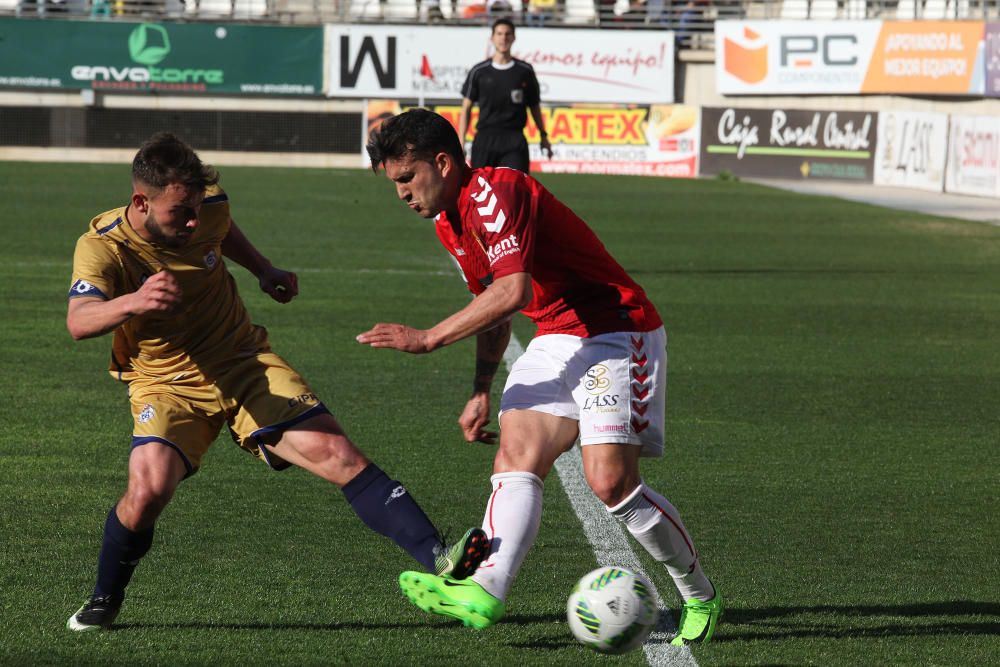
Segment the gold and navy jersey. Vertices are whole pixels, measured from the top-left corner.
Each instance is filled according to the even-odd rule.
[[[91,221],[89,230],[77,241],[69,298],[96,297],[108,300],[136,291],[149,276],[166,269],[176,277],[182,291],[182,302],[177,310],[168,314],[150,313],[133,317],[115,330],[110,371],[114,377],[127,382],[139,377],[148,379],[209,381],[234,361],[267,349],[266,331],[252,325],[233,278],[223,263],[221,245],[229,230],[231,222],[228,197],[219,187],[207,188],[199,216],[199,224],[186,244],[178,248],[168,248],[146,242],[132,229],[125,217],[125,206],[98,215]]]

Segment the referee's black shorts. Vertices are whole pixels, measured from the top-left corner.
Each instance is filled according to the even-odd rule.
[[[476,168],[489,166],[494,167],[508,167],[528,173],[530,161],[527,141],[522,131],[516,132],[487,132],[477,133],[472,146],[471,167]]]

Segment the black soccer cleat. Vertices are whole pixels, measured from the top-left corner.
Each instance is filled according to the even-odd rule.
[[[484,531],[479,528],[470,528],[459,541],[449,547],[443,544],[441,552],[436,556],[435,574],[439,576],[447,576],[456,580],[464,579],[474,573],[480,564],[489,555],[490,541]]]
[[[79,632],[84,632],[110,628],[118,615],[124,598],[116,598],[110,595],[92,595],[84,604],[67,622],[67,629]]]

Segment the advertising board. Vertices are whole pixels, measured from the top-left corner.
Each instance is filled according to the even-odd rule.
[[[386,99],[461,99],[461,88],[470,67],[492,55],[488,27],[369,26],[343,24],[326,26],[328,62],[327,80],[329,96]],[[670,103],[674,98],[674,36],[670,31],[621,31],[518,28],[512,55],[531,64],[539,81],[542,102],[653,104]]]
[[[945,183],[945,191],[955,193],[994,197],[1000,196],[1000,119],[986,116],[974,116],[952,115],[950,119],[948,159]]]
[[[983,48],[985,23],[977,21],[725,21],[716,23],[716,80],[718,92],[725,95],[796,94],[897,94],[982,95],[984,82]]]
[[[552,160],[542,155],[538,147],[537,129],[530,122],[525,132],[531,156],[530,167],[533,173],[578,173],[621,174],[694,178],[698,172],[699,111],[696,107],[681,105],[663,105],[616,107],[597,107],[586,105],[552,106],[544,105],[542,111],[554,154]],[[397,100],[368,100],[368,131],[384,119],[408,108]],[[457,128],[462,107],[454,104],[427,105],[449,120]],[[362,165],[369,166],[367,155],[362,148]],[[472,141],[471,131],[466,141]]]
[[[0,19],[0,88],[92,89],[130,92],[213,93],[257,95],[322,95],[323,31],[321,27],[252,26],[231,24],[129,23],[87,21]]]
[[[872,182],[874,153],[877,133],[877,114],[869,112],[788,110],[784,109],[750,109],[721,107],[702,109],[700,173],[705,176],[727,172],[740,176],[793,179],[824,179]]]
[[[874,166],[874,181],[876,185],[899,186],[939,192],[943,191],[948,139],[948,114],[914,112],[884,111],[879,113],[878,120],[877,145]]]

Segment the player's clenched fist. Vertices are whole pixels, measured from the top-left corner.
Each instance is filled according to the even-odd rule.
[[[289,303],[298,293],[297,273],[296,273],[272,267],[258,276],[261,289],[279,303]]]
[[[134,316],[152,312],[161,313],[169,313],[181,305],[182,291],[178,282],[172,273],[165,271],[161,271],[149,277],[133,295],[133,303],[130,311]]]
[[[480,393],[470,398],[458,420],[466,442],[480,442],[494,445],[498,432],[485,430],[484,426],[490,422],[489,412],[490,408],[489,395]]]

